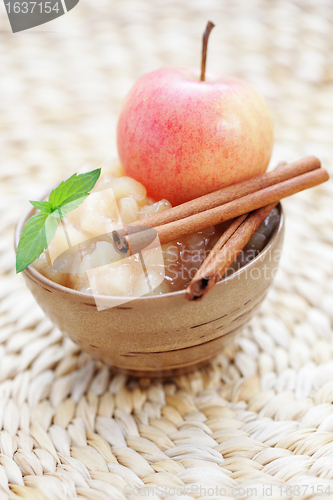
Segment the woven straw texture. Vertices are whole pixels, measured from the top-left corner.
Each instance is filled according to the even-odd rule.
[[[171,0],[167,2],[148,0],[82,0],[70,13],[44,26],[13,35],[2,3],[0,7],[0,275],[0,499],[56,500],[79,499],[100,500],[134,498],[219,498],[329,498],[327,487],[333,495],[333,191],[331,182],[285,201],[287,224],[283,260],[274,286],[258,313],[228,348],[204,369],[167,381],[128,379],[89,357],[49,323],[26,289],[22,278],[14,273],[13,228],[28,199],[34,199],[55,183],[87,164],[95,169],[116,155],[115,128],[121,102],[135,80],[143,73],[164,65],[199,66],[201,35],[209,17],[217,24],[211,36],[207,68],[245,78],[267,98],[276,122],[276,143],[271,164],[282,160],[293,161],[307,154],[315,154],[333,174],[333,5],[331,0],[232,0]]]

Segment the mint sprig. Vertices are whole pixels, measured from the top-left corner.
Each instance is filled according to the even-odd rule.
[[[67,213],[75,209],[85,200],[95,185],[101,173],[101,169],[97,169],[90,172],[79,175],[75,174],[51,191],[48,201],[29,201],[39,212],[31,217],[25,224],[21,234],[17,250],[16,261],[16,273],[21,272],[37,259],[50,243],[54,236],[58,226],[58,221],[67,215]]]

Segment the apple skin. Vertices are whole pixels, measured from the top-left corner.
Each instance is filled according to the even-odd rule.
[[[174,206],[229,185],[240,182],[265,171],[271,158],[273,143],[273,120],[269,109],[263,98],[246,82],[229,76],[219,76],[207,73],[205,82],[200,82],[196,70],[181,68],[162,68],[142,76],[134,85],[125,99],[119,117],[117,129],[117,142],[119,157],[125,173],[142,183],[147,189],[148,195],[157,200],[165,198]]]

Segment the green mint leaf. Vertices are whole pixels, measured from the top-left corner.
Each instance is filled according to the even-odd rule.
[[[57,220],[51,217],[50,214],[40,212],[29,219],[26,223],[21,234],[17,250],[16,261],[16,272],[19,273],[28,267],[34,260],[38,258],[53,238],[57,228]]]
[[[29,219],[26,223],[21,234],[17,250],[16,261],[16,272],[18,273],[27,268],[30,264],[36,260],[47,247],[53,238],[58,226],[58,221],[65,217],[67,213],[78,207],[87,197],[95,185],[101,173],[101,169],[97,169],[90,172],[79,175],[75,174],[61,184],[50,192],[49,201],[30,201],[31,204],[40,211]]]
[[[50,215],[55,218],[59,220],[60,220],[65,217],[66,217],[67,213],[75,209],[88,197],[89,193],[87,193],[87,194],[80,198],[64,205],[58,206]]]
[[[75,174],[65,181],[64,181],[55,189],[50,193],[49,202],[53,210],[73,202],[82,198],[86,197],[95,185],[101,173],[101,169],[97,169],[90,172],[79,175]]]
[[[47,201],[30,201],[31,204],[36,208],[44,213],[51,213],[52,209],[51,204]]]
[[[59,210],[63,213],[62,217],[66,215],[69,212],[75,209],[87,198],[89,194],[88,193],[83,196],[73,201],[67,203],[58,207],[58,211]],[[57,211],[56,209],[55,213]]]
[[[54,237],[55,234],[58,227],[58,220],[53,217],[51,215],[46,219],[45,224],[46,242],[47,244],[45,248],[47,248],[50,243]]]

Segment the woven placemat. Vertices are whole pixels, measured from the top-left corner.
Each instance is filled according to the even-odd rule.
[[[223,498],[330,498],[333,493],[333,195],[332,182],[284,201],[287,218],[284,252],[279,275],[260,311],[227,349],[204,369],[163,382],[124,377],[82,352],[47,320],[27,290],[21,277],[14,274],[13,228],[28,199],[35,199],[45,190],[86,163],[95,169],[116,154],[115,129],[120,103],[138,76],[163,65],[199,66],[202,31],[209,17],[217,24],[210,39],[208,68],[246,79],[265,95],[273,112],[276,125],[276,145],[271,163],[295,160],[306,154],[316,154],[333,174],[333,38],[333,5],[331,0],[266,0],[232,1],[210,0],[154,2],[150,0],[82,0],[70,13],[50,23],[13,36],[2,4],[0,8],[0,167],[1,185],[0,208],[0,500],[9,498],[33,500],[156,498]]]

